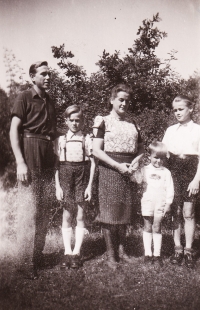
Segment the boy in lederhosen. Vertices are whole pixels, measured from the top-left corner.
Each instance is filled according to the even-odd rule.
[[[67,108],[65,112],[65,117],[68,130],[66,134],[57,139],[55,148],[59,161],[58,169],[57,169],[55,177],[56,187],[56,196],[59,201],[61,201],[63,208],[62,233],[65,251],[63,260],[60,268],[78,268],[82,266],[80,251],[85,232],[84,215],[84,207],[87,202],[90,201],[92,193],[92,186],[95,169],[95,163],[92,154],[92,142],[88,134],[85,137],[81,130],[83,122],[83,113],[79,106],[73,105]],[[72,227],[72,221],[74,214],[76,215],[75,244],[73,251],[71,247]]]

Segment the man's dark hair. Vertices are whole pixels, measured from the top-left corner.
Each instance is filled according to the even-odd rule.
[[[37,73],[36,72],[38,67],[44,66],[48,66],[48,62],[46,61],[40,61],[36,62],[30,66],[29,73],[29,75]]]

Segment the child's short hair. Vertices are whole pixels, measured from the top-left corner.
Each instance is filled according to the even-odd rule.
[[[71,114],[75,113],[79,113],[81,118],[83,118],[83,113],[81,109],[78,105],[72,105],[70,106],[65,110],[64,115],[65,118],[69,118]]]
[[[130,96],[132,92],[130,87],[128,85],[124,84],[119,84],[117,85],[111,89],[110,101],[111,100],[112,100],[116,98],[117,97],[117,93],[122,91],[128,93]]]
[[[48,62],[46,61],[40,61],[36,62],[30,66],[29,73],[30,77],[32,75],[30,74],[35,74],[36,72],[38,67],[44,66],[48,66]]]
[[[150,154],[154,153],[159,157],[166,157],[167,153],[167,149],[165,144],[161,142],[155,140],[155,141],[152,142],[149,146]]]
[[[175,97],[172,103],[172,107],[173,105],[173,103],[176,102],[184,101],[186,103],[187,107],[191,108],[195,105],[194,104],[190,99],[190,98],[184,95],[179,95]]]

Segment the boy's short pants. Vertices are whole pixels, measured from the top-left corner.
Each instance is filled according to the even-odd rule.
[[[142,216],[161,217],[163,217],[164,212],[165,204],[164,196],[161,191],[159,193],[158,189],[155,188],[148,192],[150,193],[145,192],[141,200],[142,214]]]
[[[189,197],[187,189],[190,183],[193,179],[196,173],[198,165],[198,156],[194,155],[186,155],[186,158],[183,159],[171,153],[170,152],[170,157],[168,161],[169,167],[169,169],[171,172],[174,184],[174,199],[172,207],[172,215],[176,218],[180,218],[180,207],[182,210],[184,202],[190,202],[195,203],[196,199],[196,195],[192,195]]]
[[[63,199],[62,204],[63,208],[69,211],[74,209],[74,207],[78,204],[80,204],[83,208],[84,204],[84,200],[85,202],[84,195],[85,191],[88,185],[90,174],[90,161],[86,161],[84,162],[60,162],[59,174],[60,182],[61,187],[63,191]]]
[[[197,195],[192,195],[189,197],[187,189],[190,183],[193,179],[196,173],[198,165],[198,157],[195,155],[187,155],[186,158],[182,159],[171,153],[170,152],[169,164],[169,168],[171,172],[174,184],[175,195],[174,196],[174,204],[178,205],[178,206],[182,207],[184,202],[194,202],[195,200],[195,196]]]

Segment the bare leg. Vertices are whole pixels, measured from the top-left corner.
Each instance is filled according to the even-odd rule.
[[[189,202],[185,202],[184,205],[183,210],[183,214],[185,223],[184,227],[185,231],[186,247],[186,248],[191,250],[194,239],[195,229],[196,226],[194,214],[194,208],[193,203]]]

